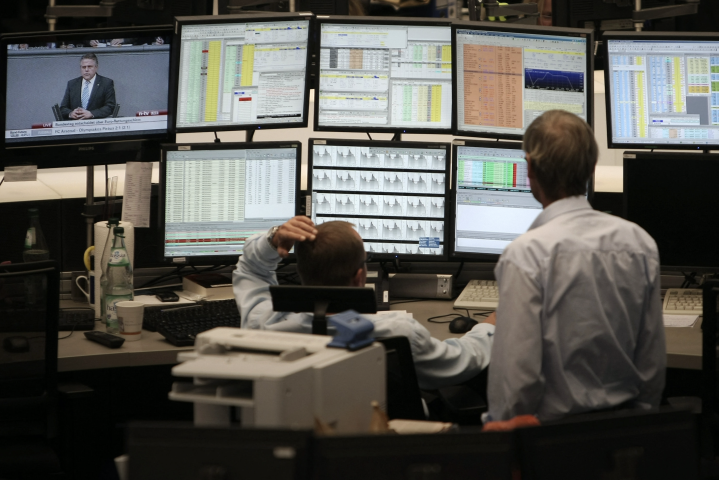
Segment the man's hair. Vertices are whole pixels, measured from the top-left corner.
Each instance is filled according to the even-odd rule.
[[[81,62],[86,59],[89,59],[94,61],[97,68],[99,65],[99,63],[97,57],[94,53],[85,53],[81,58]]]
[[[598,157],[598,147],[591,127],[583,120],[574,114],[561,110],[549,110],[533,121],[524,134],[523,149],[526,153],[538,182],[547,198],[552,201],[567,197],[586,193],[587,184],[593,173]]]
[[[316,226],[317,233],[314,241],[295,242],[295,249],[297,260],[297,270],[303,285],[314,286],[349,286],[357,271],[361,268],[366,257],[363,241],[353,232],[352,224],[342,221],[331,221]]]

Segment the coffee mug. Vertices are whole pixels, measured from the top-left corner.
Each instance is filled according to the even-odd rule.
[[[90,271],[88,276],[79,276],[75,278],[75,282],[78,288],[86,297],[90,306],[94,306],[95,302],[95,284],[94,277],[95,279],[94,271]],[[87,291],[82,287],[79,280],[84,280],[87,285]]]

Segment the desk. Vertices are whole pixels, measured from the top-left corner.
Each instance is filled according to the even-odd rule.
[[[82,332],[75,332],[68,338],[59,341],[58,352],[58,371],[63,372],[109,368],[154,365],[168,365],[177,363],[177,352],[192,350],[192,347],[176,347],[168,343],[159,333],[143,330],[142,340],[134,342],[125,342],[119,349],[111,349],[86,339]],[[702,335],[700,318],[692,328],[666,328],[667,360],[667,367],[694,370],[701,370]],[[428,300],[419,302],[397,303],[391,306],[391,310],[405,310],[412,314],[414,318],[427,328],[433,337],[442,340],[462,335],[449,333],[448,324],[428,323],[427,318],[454,312],[464,314],[464,310],[453,310],[453,301],[445,300]],[[96,322],[96,330],[104,330],[98,321]],[[60,332],[60,338],[68,332]]]

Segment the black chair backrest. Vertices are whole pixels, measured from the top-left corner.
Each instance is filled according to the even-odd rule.
[[[0,437],[32,435],[50,436],[54,435],[58,338],[59,274],[56,261],[46,261],[0,265]]]
[[[426,420],[424,409],[419,388],[409,341],[405,336],[380,338],[376,340],[384,345],[386,352],[387,384],[387,414],[390,419]]]

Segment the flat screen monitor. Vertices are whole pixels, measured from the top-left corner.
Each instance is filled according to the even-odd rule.
[[[283,142],[223,143],[179,145],[163,145],[161,162],[160,225],[162,248],[165,260],[177,264],[223,264],[236,263],[247,239],[257,233],[265,232],[274,225],[280,225],[299,213],[298,202],[300,189],[301,145],[298,141]]]
[[[452,183],[455,187],[452,192],[453,220],[452,251],[450,255],[458,258],[496,260],[510,242],[526,231],[542,210],[542,205],[536,200],[531,192],[524,153],[521,143],[503,142],[457,141],[452,145],[454,158]]]
[[[455,69],[454,88],[456,111],[455,135],[476,136],[492,138],[521,139],[526,129],[534,119],[547,110],[560,109],[574,113],[592,125],[593,121],[593,53],[592,30],[516,25],[507,26],[481,22],[456,22],[453,26],[454,61]]]
[[[428,143],[326,139],[310,139],[308,166],[309,171],[307,188],[311,195],[311,218],[317,224],[335,220],[347,221],[353,224],[365,243],[366,251],[376,259],[445,260],[447,205],[449,186],[450,145],[437,142]]]
[[[308,47],[312,22],[312,14],[276,13],[271,16],[253,15],[237,15],[182,17],[176,19],[176,41],[180,45],[173,60],[173,75],[172,90],[175,108],[173,123],[177,132],[216,131],[244,129],[306,127],[308,107],[308,67],[309,63]]]
[[[608,144],[610,148],[719,149],[719,40],[716,33],[700,33],[606,32],[604,39],[607,67],[604,72],[607,104]]]
[[[714,154],[684,153],[686,154],[630,151],[624,154],[623,194],[625,219],[637,224],[649,233],[657,244],[662,268],[675,267],[692,271],[719,271],[719,224],[714,220],[719,209],[719,199],[715,192],[715,181],[719,176],[719,155]]]
[[[314,130],[331,131],[369,131],[429,133],[451,133],[452,121],[452,56],[450,21],[425,19],[318,16],[319,55],[318,84],[315,95]]]
[[[13,158],[35,159],[40,167],[58,167],[122,162],[136,158],[128,155],[127,150],[138,150],[143,144],[137,141],[168,141],[168,91],[172,33],[170,25],[153,27],[52,32],[4,36],[0,41],[0,64],[6,67],[6,75],[0,75],[0,95],[6,164]],[[116,159],[115,152],[124,152],[124,156]],[[26,148],[52,146],[52,151],[44,148]],[[95,158],[84,158],[95,153]]]

